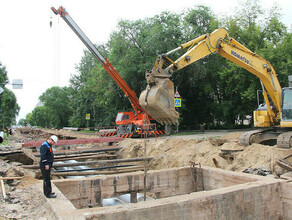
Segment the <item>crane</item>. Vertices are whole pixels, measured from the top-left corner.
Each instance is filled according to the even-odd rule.
[[[80,39],[85,45],[88,49],[100,63],[110,76],[122,90],[126,96],[129,100],[134,111],[135,112],[119,112],[116,117],[117,133],[118,135],[122,135],[126,134],[130,136],[130,135],[135,134],[140,134],[141,128],[145,128],[149,129],[150,121],[153,118],[148,114],[146,113],[144,109],[140,104],[136,94],[127,84],[116,70],[106,58],[101,55],[101,54],[94,45],[84,33],[81,29],[69,15],[69,14],[64,7],[60,6],[58,10],[53,7],[51,8],[54,13],[62,18]],[[153,129],[150,133],[154,133]],[[159,134],[156,130],[155,133]]]

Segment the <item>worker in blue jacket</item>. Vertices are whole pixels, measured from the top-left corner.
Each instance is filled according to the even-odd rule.
[[[53,145],[57,144],[58,138],[57,136],[53,135],[46,141],[41,145],[40,150],[40,157],[41,155],[40,162],[40,167],[42,175],[43,181],[43,189],[44,195],[48,198],[56,198],[55,192],[54,194],[52,191],[51,182],[50,173],[51,175],[51,170],[54,160],[54,156],[52,146],[55,146]]]

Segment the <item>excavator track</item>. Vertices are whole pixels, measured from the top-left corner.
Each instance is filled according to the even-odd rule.
[[[266,130],[258,129],[260,130],[255,130],[246,132],[241,134],[240,139],[239,141],[240,145],[247,146],[252,144],[253,143],[259,143],[260,141],[260,134]]]
[[[277,147],[280,148],[291,148],[292,146],[292,132],[287,132],[280,134],[277,139]]]
[[[254,143],[267,144],[267,141],[274,143],[273,145],[277,143],[277,147],[279,148],[283,148],[287,149],[292,147],[292,131],[287,131],[271,129],[259,129],[257,130],[249,131],[241,134],[240,139],[239,141],[240,145],[246,146],[250,145]]]

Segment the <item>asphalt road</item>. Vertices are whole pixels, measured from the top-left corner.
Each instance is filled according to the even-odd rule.
[[[198,134],[182,135],[174,135],[166,137],[168,138],[174,138],[191,139],[201,139],[211,137],[218,137],[218,138],[227,135],[225,134],[236,132],[234,131],[225,131],[219,130],[221,131],[205,131],[204,133],[200,132],[196,133]]]

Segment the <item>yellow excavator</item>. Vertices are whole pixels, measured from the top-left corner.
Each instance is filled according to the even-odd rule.
[[[169,125],[178,124],[179,113],[175,110],[174,101],[174,85],[169,78],[174,72],[183,68],[211,54],[218,54],[247,70],[259,78],[262,86],[263,95],[265,103],[260,105],[253,113],[254,122],[254,126],[262,129],[253,130],[242,134],[240,138],[240,144],[246,146],[255,143],[277,143],[278,147],[285,148],[290,148],[292,144],[292,87],[287,87],[282,89],[278,80],[275,70],[269,62],[257,54],[251,51],[234,39],[230,37],[226,29],[220,28],[209,34],[205,34],[182,45],[164,54],[158,56],[152,71],[146,72],[147,87],[141,94],[139,98],[139,103],[149,115],[162,124]],[[169,55],[175,52],[187,48],[187,52],[185,53],[175,61],[170,59]]]

